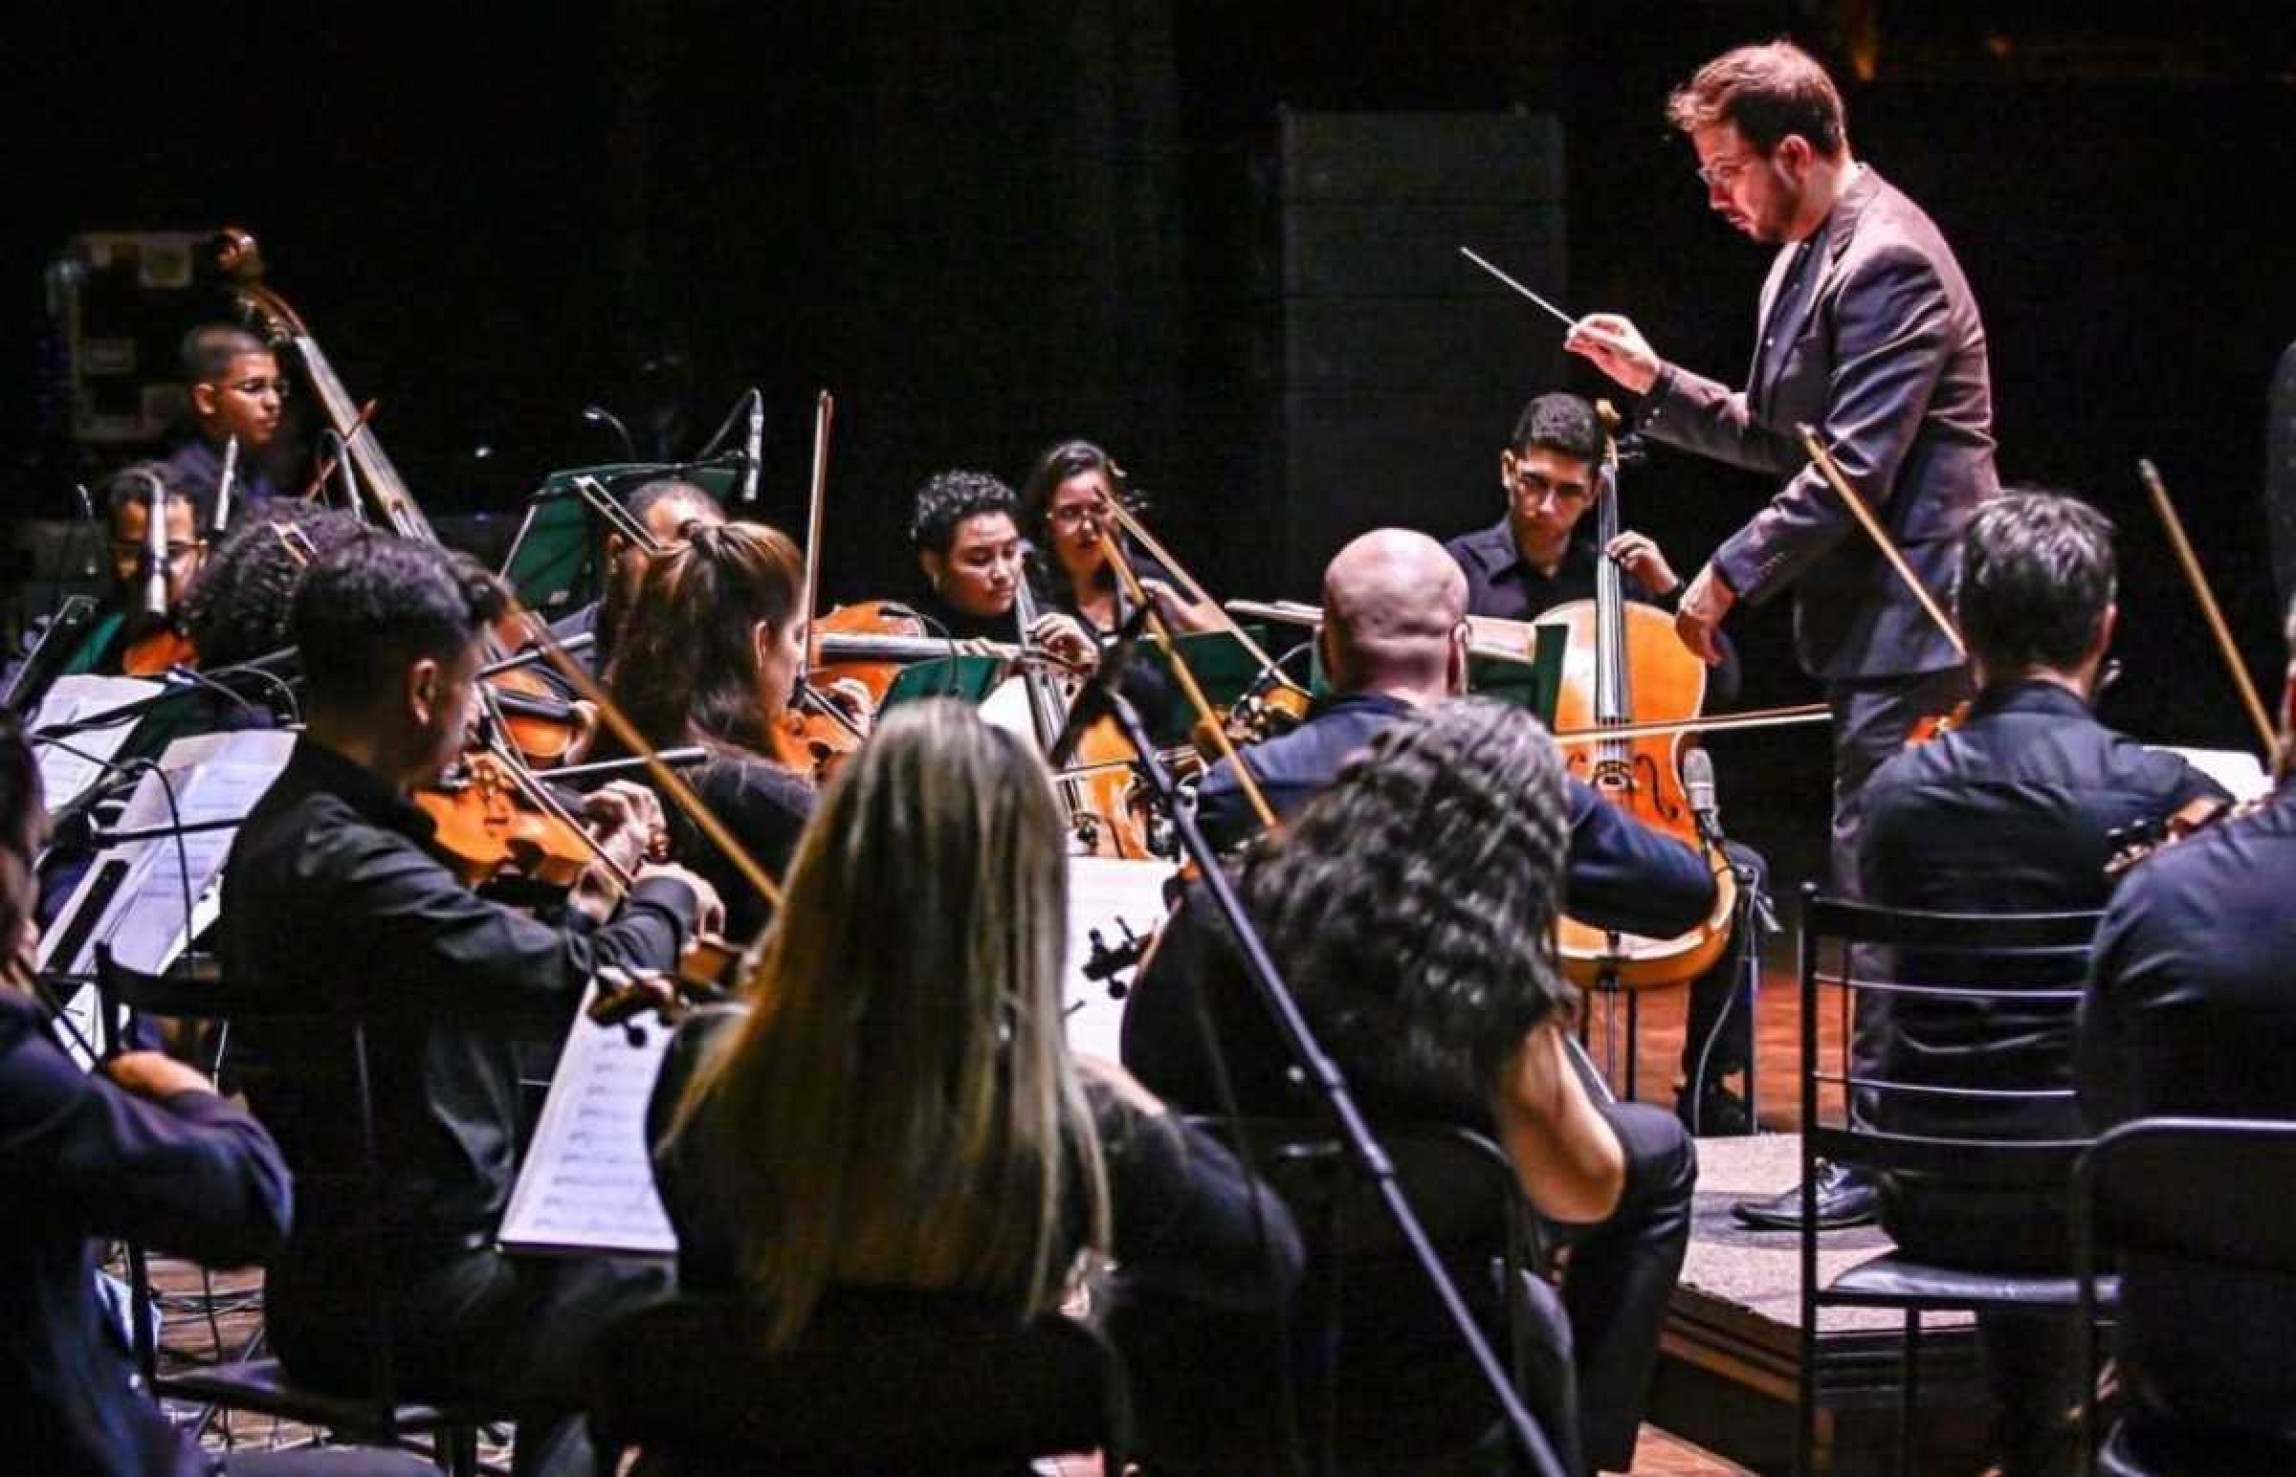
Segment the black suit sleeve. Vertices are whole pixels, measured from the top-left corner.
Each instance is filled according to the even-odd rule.
[[[291,1215],[290,1176],[271,1137],[253,1118],[209,1092],[185,1092],[155,1103],[135,1096],[103,1077],[84,1074],[44,1032],[37,1011],[11,1004],[0,1022],[0,1177],[11,1189],[92,1236],[124,1238],[222,1266],[262,1261],[284,1243]]]
[[[1567,856],[1566,907],[1571,917],[1592,926],[1653,937],[1669,937],[1686,931],[1707,918],[1716,900],[1717,882],[1696,851],[1637,823],[1621,809],[1603,801],[1590,786],[1573,778],[1568,783],[1570,838]]]

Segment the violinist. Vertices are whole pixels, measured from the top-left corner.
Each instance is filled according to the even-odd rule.
[[[2123,877],[2100,925],[2079,1020],[2076,1081],[2087,1124],[2098,1133],[2133,1118],[2165,1115],[2296,1120],[2296,1009],[2291,1008],[2290,961],[2296,958],[2296,907],[2290,907],[2290,878],[2296,876],[2296,602],[2286,612],[2287,655],[2274,790],[2260,802],[2161,849]],[[2285,1276],[2225,1262],[2209,1265],[2153,1255],[2120,1261],[2123,1306],[2174,1310],[2145,1317],[2145,1338],[2122,1343],[2122,1387],[2145,1392],[2129,1403],[2109,1451],[2131,1453],[2114,1471],[2289,1470],[2296,1422],[2284,1369],[2252,1355],[2296,1323],[2296,1293]],[[2240,1227],[2280,1214],[2252,1197],[2218,1201],[2214,1245],[2240,1245]]]
[[[2011,490],[1979,506],[1962,543],[1958,613],[1981,687],[1966,723],[1883,764],[1866,786],[1866,837],[1859,851],[1861,896],[1883,906],[1954,912],[2093,911],[2108,899],[2109,832],[2224,792],[2179,756],[2141,744],[2101,724],[2090,709],[2117,617],[2112,529],[2106,517],[2067,495]],[[1861,1076],[1946,1089],[2073,1087],[2074,1011],[2060,1002],[1992,1003],[1981,1016],[1956,1003],[1896,999],[1859,1028],[1875,1032],[1879,1056]],[[1903,1252],[1917,1260],[1984,1271],[2063,1271],[2069,1262],[2068,1190],[2063,1178],[2033,1184],[1959,1183],[1947,1176],[1889,1174],[1879,1188],[1879,1219]],[[2057,1375],[2072,1368],[2069,1327],[2060,1319],[1979,1314],[1980,1340],[2001,1412],[2006,1472],[2038,1471],[2074,1394]],[[2087,1136],[2071,1100],[2040,1098],[2013,1108],[1934,1093],[1888,1093],[1867,1110],[1878,1129],[1948,1138],[2021,1136],[2060,1141]],[[1900,961],[1907,978],[2061,991],[2079,980],[2013,960],[2001,976],[1972,979],[1973,965],[1958,959],[1925,975],[1920,960]],[[1840,1224],[1870,1197],[1829,1167],[1820,1184],[1820,1216]],[[1753,1205],[1771,1225],[1796,1225],[1800,1207]]]
[[[1655,540],[1640,532],[1622,531],[1602,550],[1587,533],[1605,434],[1592,404],[1577,395],[1553,391],[1527,402],[1498,461],[1506,515],[1491,527],[1455,537],[1444,545],[1468,579],[1468,614],[1531,622],[1560,604],[1595,600],[1598,560],[1610,558],[1630,577],[1629,596],[1670,609],[1684,586]],[[1753,997],[1743,952],[1752,946],[1751,930],[1740,928],[1716,962],[1691,983],[1681,1064],[1683,1086],[1676,1105],[1685,1122],[1702,1134],[1745,1132],[1752,1128],[1745,1101],[1728,1090],[1723,1080],[1748,1067],[1753,1047]],[[1724,706],[1735,698],[1742,678],[1738,654],[1727,634],[1715,638],[1724,659],[1708,681],[1711,700]],[[1732,840],[1724,844],[1734,867],[1759,886],[1768,869],[1762,856]]]
[[[1110,525],[1109,506],[1126,496],[1122,471],[1105,451],[1088,441],[1071,440],[1053,446],[1040,455],[1019,493],[1027,538],[1039,551],[1048,551],[1046,602],[1074,616],[1104,642],[1123,626],[1129,613],[1123,587],[1109,564],[1100,535]],[[1191,632],[1221,628],[1219,614],[1193,606],[1176,591],[1159,566],[1143,555],[1132,555],[1141,585],[1173,632]]]
[[[105,608],[65,670],[111,676],[122,674],[129,648],[141,639],[172,629],[181,603],[198,578],[209,551],[194,497],[170,481],[167,469],[158,463],[139,463],[115,472],[103,485],[111,580]]]
[[[689,523],[667,553],[649,561],[623,624],[609,679],[610,694],[648,743],[659,749],[700,744],[712,756],[683,778],[770,874],[781,876],[815,802],[811,779],[772,757],[804,660],[799,644],[803,563],[796,545],[778,530],[752,523],[701,524]],[[669,815],[671,855],[711,881],[726,900],[728,937],[745,943],[759,932],[769,916],[768,905],[680,810]]]
[[[214,323],[194,327],[183,339],[180,352],[190,427],[164,463],[168,480],[196,500],[202,528],[214,527],[218,489],[227,454],[232,460],[231,522],[241,510],[253,511],[277,495],[266,465],[279,434],[290,387],[272,350],[256,335],[230,324]]]
[[[232,987],[309,1007],[311,1019],[245,1021],[238,1035],[248,1096],[302,1184],[293,1233],[267,1280],[267,1324],[278,1353],[297,1382],[358,1394],[371,1370],[374,1260],[379,1256],[393,1357],[411,1396],[499,1401],[519,1412],[518,1470],[534,1471],[547,1453],[581,1454],[580,1424],[556,1419],[576,1407],[578,1358],[590,1330],[666,1287],[658,1267],[608,1258],[557,1261],[508,1257],[493,1247],[520,1153],[517,1043],[530,1022],[565,1021],[597,967],[672,970],[687,939],[720,911],[714,888],[682,867],[640,865],[662,822],[651,793],[619,783],[585,800],[601,848],[636,875],[617,905],[595,866],[563,907],[534,916],[476,895],[441,855],[435,823],[411,801],[465,751],[485,634],[505,601],[499,583],[472,563],[428,544],[371,531],[317,559],[294,595],[293,630],[308,679],[307,726],[282,773],[239,829],[224,871],[219,957]],[[359,1188],[361,1096],[349,1052],[354,1024],[366,1035],[380,1185]]]
[[[552,634],[562,641],[579,633],[593,636],[591,646],[568,653],[594,676],[607,671],[626,618],[655,553],[634,543],[617,529],[606,528],[595,555],[601,590],[599,598],[552,623]],[[677,544],[689,525],[709,527],[725,523],[724,509],[706,489],[684,479],[660,478],[641,484],[624,500],[627,511],[664,550]]]
[[[987,640],[1009,643],[1024,636],[1073,669],[1088,671],[1098,666],[1099,649],[1075,616],[1055,609],[1043,612],[1029,631],[1017,631],[1015,609],[1024,569],[1024,544],[1018,524],[1018,503],[1011,489],[991,474],[948,470],[929,479],[915,495],[908,535],[929,591],[915,606],[934,634],[956,640]]]
[[[960,1290],[1027,1317],[1059,1308],[1086,1247],[1118,1258],[1128,1279],[1174,1295],[1240,1309],[1278,1307],[1295,1286],[1302,1255],[1287,1209],[1220,1144],[1167,1109],[1113,1062],[1073,1056],[1064,1039],[1061,976],[1068,879],[1061,822],[1043,764],[1026,745],[952,700],[930,700],[899,708],[831,785],[790,875],[786,909],[744,991],[749,1009],[704,1009],[680,1026],[655,1088],[649,1121],[657,1184],[678,1239],[680,1287],[690,1292],[758,1298],[775,1313],[770,1342],[786,1346],[839,1286]]]
[[[1419,533],[1389,528],[1365,534],[1342,549],[1324,573],[1321,655],[1331,687],[1294,731],[1239,751],[1280,821],[1297,812],[1331,783],[1345,761],[1401,715],[1460,696],[1466,691],[1466,580],[1439,544]],[[1582,782],[1567,779],[1569,912],[1599,926],[1658,936],[1681,932],[1703,919],[1715,903],[1716,881],[1694,851],[1639,824]],[[1251,837],[1254,821],[1232,767],[1224,758],[1206,771],[1198,792],[1198,821],[1215,847],[1231,848]]]

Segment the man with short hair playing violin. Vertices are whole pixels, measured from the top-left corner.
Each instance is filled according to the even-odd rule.
[[[497,1400],[520,1415],[519,1471],[541,1470],[546,1453],[582,1454],[550,1436],[576,1402],[578,1361],[587,1336],[609,1317],[665,1289],[666,1274],[648,1264],[604,1258],[520,1260],[494,1248],[520,1152],[517,1023],[566,1020],[595,969],[610,964],[647,972],[674,968],[685,941],[723,912],[711,885],[682,868],[640,864],[662,820],[651,795],[615,784],[585,802],[600,848],[636,877],[616,907],[595,864],[562,910],[535,917],[476,895],[438,851],[435,822],[411,801],[464,752],[483,635],[504,600],[492,576],[434,546],[373,532],[320,556],[297,589],[292,623],[308,677],[307,726],[286,768],[240,828],[224,873],[220,957],[231,985],[309,1009],[313,1020],[247,1020],[237,1034],[250,1103],[277,1136],[300,1185],[294,1231],[267,1284],[268,1331],[296,1380],[352,1391],[368,1381],[378,1257],[395,1366],[409,1396]],[[357,1188],[362,1100],[348,1050],[354,1021],[366,1030],[381,1182],[373,1194]]]

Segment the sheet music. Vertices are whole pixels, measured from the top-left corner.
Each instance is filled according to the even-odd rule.
[[[1119,920],[1140,936],[1152,933],[1165,919],[1164,884],[1177,870],[1170,862],[1079,857],[1070,859],[1067,964],[1063,984],[1067,1040],[1072,1050],[1118,1059],[1124,1002],[1111,998],[1106,982],[1087,981],[1082,972],[1091,952],[1090,931],[1097,928],[1110,948],[1120,944],[1124,936]]]
[[[108,941],[120,964],[143,973],[162,973],[218,913],[221,872],[237,829],[225,828],[128,842],[106,849],[89,868],[44,935],[39,963],[41,970],[84,975],[93,973],[95,944]],[[282,771],[295,741],[292,732],[255,730],[197,736],[174,741],[159,761],[164,776],[145,773],[115,827],[120,831],[243,818]],[[77,930],[73,925],[109,861],[124,862],[128,871],[69,960],[53,957],[58,945]]]
[[[2224,787],[2236,801],[2250,800],[2271,791],[2272,782],[2256,755],[2246,750],[2233,751],[2161,746],[2150,746],[2179,756]]]
[[[72,735],[57,743],[34,743],[47,807],[52,812],[63,810],[95,784],[136,726],[132,720]],[[29,726],[34,734],[164,692],[164,684],[143,679],[82,674],[59,678],[48,688]]]
[[[643,1044],[633,1044],[624,1030],[591,1022],[587,1010],[598,988],[593,980],[558,1061],[533,1142],[521,1166],[497,1240],[506,1251],[545,1253],[588,1252],[674,1256],[677,1242],[655,1188],[645,1130],[646,1108],[673,1031],[657,1022],[643,1027]]]

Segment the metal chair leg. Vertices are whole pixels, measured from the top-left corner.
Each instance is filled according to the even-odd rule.
[[[1898,1471],[1901,1477],[1913,1477],[1917,1443],[1916,1416],[1918,1401],[1918,1368],[1920,1325],[1920,1312],[1910,1308],[1906,1310],[1903,1338],[1903,1370],[1900,1397]]]

